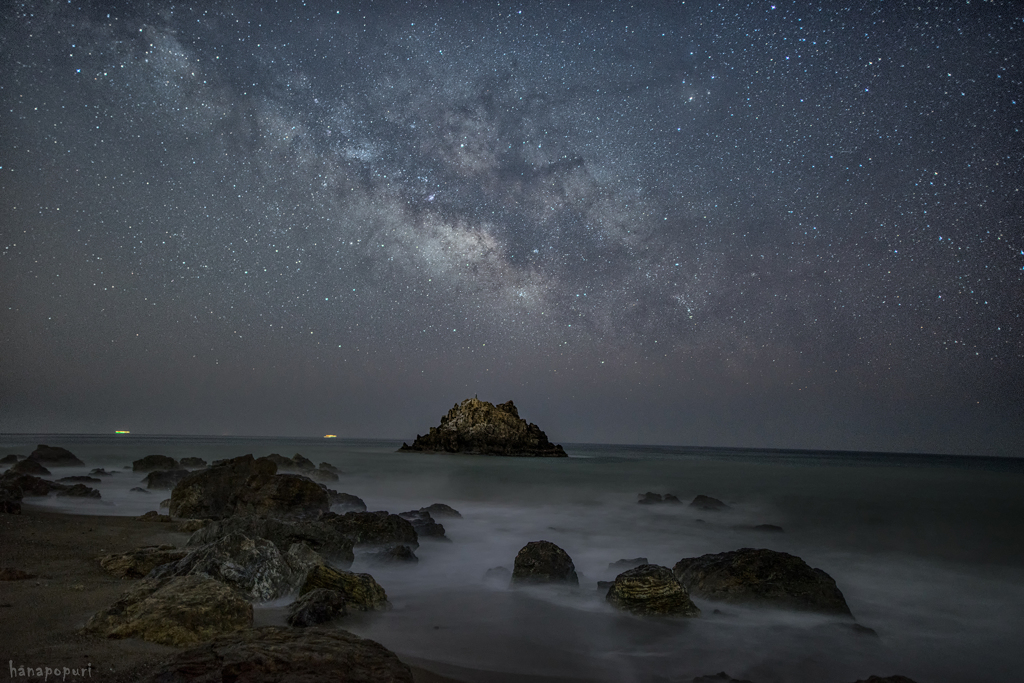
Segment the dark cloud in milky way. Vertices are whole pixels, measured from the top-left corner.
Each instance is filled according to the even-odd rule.
[[[1012,5],[854,8],[837,5],[549,3],[204,3],[194,6],[155,3],[21,3],[8,9],[1,30],[3,148],[0,193],[5,206],[0,257],[3,430],[319,434],[410,438],[465,395],[515,402],[556,440],[1017,453],[1021,444],[1023,252],[1021,207],[1021,18]]]

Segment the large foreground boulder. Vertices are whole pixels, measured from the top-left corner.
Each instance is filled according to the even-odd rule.
[[[60,447],[52,447],[40,443],[28,458],[47,468],[83,466],[85,463],[68,450]]]
[[[578,586],[579,582],[572,560],[564,550],[549,541],[542,540],[529,543],[520,550],[516,557],[512,574],[511,584],[566,584]]]
[[[846,615],[852,614],[842,593],[830,575],[820,569],[810,567],[801,558],[782,552],[765,549],[744,548],[734,551],[681,559],[673,568],[674,574],[691,594],[709,600]]]
[[[324,488],[307,477],[295,474],[275,474],[265,480],[258,487],[248,483],[236,491],[234,499],[234,509],[236,514],[265,515],[315,519],[330,509],[330,497]]]
[[[339,571],[328,566],[321,566],[310,569],[300,590],[300,597],[319,588],[336,591],[343,595],[348,608],[365,611],[386,610],[391,608],[386,593],[370,574]]]
[[[177,647],[191,646],[220,634],[246,628],[252,624],[253,606],[229,586],[208,577],[200,576],[183,576],[167,580],[145,581],[128,591],[109,608],[94,615],[85,626],[84,632],[108,638],[139,638],[150,642]]]
[[[160,545],[140,547],[125,553],[105,555],[99,558],[100,566],[113,575],[121,578],[136,579],[144,578],[155,568],[162,565],[180,560],[188,554],[187,550],[179,549],[169,545]]]
[[[308,627],[326,623],[347,614],[345,595],[338,591],[324,588],[316,588],[306,593],[290,605],[287,620],[288,625],[295,627]]]
[[[234,516],[223,520],[212,522],[194,532],[187,542],[187,547],[193,548],[212,543],[231,533],[240,533],[249,537],[266,539],[272,542],[284,554],[296,543],[302,543],[328,560],[347,569],[354,561],[353,542],[331,525],[324,522],[304,520],[283,520],[271,518],[251,516]]]
[[[202,646],[177,654],[153,673],[144,683],[320,683],[328,680],[343,683],[413,683],[412,672],[396,655],[375,641],[364,639],[339,629],[288,629],[276,627],[264,627],[221,636]]]
[[[412,446],[403,443],[401,451],[462,453],[473,453],[490,455],[567,457],[561,446],[550,443],[545,433],[538,426],[521,419],[512,401],[497,405],[473,397],[454,406],[441,420],[439,427],[431,427],[427,435],[417,436]]]
[[[321,517],[321,521],[330,525],[339,532],[352,540],[355,545],[380,545],[403,544],[418,547],[418,535],[411,522],[397,515],[385,511],[365,512],[350,511],[344,514],[328,513]]]
[[[700,616],[701,612],[690,599],[686,590],[668,567],[650,564],[644,564],[618,575],[608,591],[606,598],[609,602],[620,608],[639,615],[657,615],[695,617]]]
[[[186,469],[175,469],[173,470],[156,470],[152,471],[145,477],[144,481],[147,489],[172,489],[181,481],[190,475],[190,471]]]
[[[171,494],[169,511],[172,516],[184,518],[211,519],[220,519],[231,515],[235,511],[236,499],[235,494],[243,487],[258,489],[277,473],[276,464],[267,460],[255,460],[251,454],[217,462],[209,468],[193,472],[176,485]]]

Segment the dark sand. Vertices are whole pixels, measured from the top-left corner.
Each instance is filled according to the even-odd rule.
[[[112,604],[133,581],[116,578],[103,571],[96,558],[104,554],[124,552],[140,546],[162,544],[182,547],[190,535],[176,531],[176,523],[138,521],[131,517],[71,515],[41,509],[28,504],[20,515],[0,514],[0,569],[17,569],[36,576],[32,579],[0,582],[0,662],[6,675],[10,666],[88,668],[91,663],[92,680],[129,683],[137,680],[178,649],[134,639],[110,640],[78,633],[92,614]],[[429,672],[430,662],[418,661],[412,667],[417,683],[458,683],[455,679]]]

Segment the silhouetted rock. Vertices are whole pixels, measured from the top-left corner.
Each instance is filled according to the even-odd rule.
[[[169,545],[160,545],[140,547],[125,553],[105,555],[99,558],[99,562],[102,568],[117,577],[131,579],[142,579],[158,566],[171,562],[175,562],[181,559],[187,554],[187,550],[175,548]]]
[[[146,580],[132,588],[109,608],[94,615],[85,626],[84,632],[108,638],[139,638],[150,642],[177,647],[191,646],[220,634],[246,628],[252,624],[253,614],[252,605],[229,586],[209,577],[196,575],[176,577],[168,580]]]
[[[382,549],[367,556],[367,560],[372,563],[380,565],[395,564],[413,564],[418,562],[418,558],[410,547],[405,545],[393,545]]]
[[[695,677],[692,683],[751,683],[751,681],[744,679],[736,679],[724,672],[719,672],[718,674]]]
[[[82,466],[86,464],[69,451],[60,447],[51,447],[44,444],[39,444],[36,449],[28,458],[48,468],[59,467]]]
[[[185,469],[167,470],[155,470],[150,472],[144,479],[147,489],[172,489],[181,481],[190,475],[190,471]]]
[[[26,474],[36,476],[51,476],[51,472],[45,467],[37,461],[31,459],[27,459],[18,462],[11,467],[7,472],[18,474]]]
[[[277,468],[273,462],[264,459],[256,460],[251,454],[232,459],[217,461],[207,469],[195,471],[177,484],[171,492],[170,512],[174,517],[219,519],[230,515],[234,512],[236,503],[235,493],[243,488],[256,490],[276,474]]]
[[[59,490],[56,495],[60,497],[73,497],[97,499],[101,498],[101,493],[97,490],[89,487],[84,484],[78,483],[70,486],[63,490]]]
[[[682,501],[675,495],[668,493],[664,494],[664,495],[651,492],[647,492],[642,494],[638,494],[638,503],[647,505],[652,504],[681,504]]]
[[[639,558],[625,559],[621,559],[608,565],[608,569],[613,571],[620,572],[637,567],[641,565],[648,564],[648,559],[645,557],[637,557]]]
[[[20,460],[25,458],[25,456],[20,456],[16,454],[8,454],[0,459],[0,465],[12,465],[16,463]]]
[[[439,503],[435,503],[423,508],[419,509],[428,513],[435,518],[443,517],[462,518],[462,515],[456,510],[447,504]]]
[[[341,474],[341,470],[329,463],[325,462],[321,462],[318,467],[319,470],[329,472],[335,474]]]
[[[843,595],[832,578],[822,570],[810,567],[800,558],[786,553],[763,549],[745,549],[680,560],[673,569],[676,576],[691,594],[706,599],[741,604],[749,604],[847,615],[851,614]]]
[[[20,497],[46,496],[51,492],[59,492],[69,489],[68,485],[57,483],[31,475],[14,473],[9,470],[0,477],[0,485],[12,490],[16,489],[21,491]]]
[[[352,541],[331,525],[322,521],[300,520],[284,520],[252,516],[235,516],[223,520],[211,522],[193,533],[186,545],[192,548],[212,543],[231,533],[240,533],[248,537],[263,538],[275,544],[280,552],[285,553],[296,543],[302,543],[332,562],[346,567],[350,566],[354,558]]]
[[[101,479],[84,475],[64,477],[57,480],[58,482],[67,484],[76,483],[101,483]]]
[[[412,446],[403,443],[401,451],[464,453],[474,453],[490,455],[563,457],[567,455],[560,445],[551,444],[544,432],[536,425],[521,419],[512,401],[497,405],[471,398],[454,406],[442,419],[439,427],[432,427],[427,435],[417,436]]]
[[[290,459],[275,453],[259,458],[273,461],[277,466],[279,471],[301,471],[305,473],[315,469],[315,465],[302,455],[297,453]]]
[[[193,469],[207,467],[207,463],[203,458],[197,457],[185,457],[180,459],[179,463],[179,467]]]
[[[544,540],[529,543],[520,550],[515,559],[511,584],[552,583],[575,585],[579,583],[573,562],[567,553],[555,544]]]
[[[262,627],[219,637],[202,646],[178,654],[159,667],[144,683],[224,683],[230,681],[241,683],[318,683],[324,681],[336,681],[340,683],[413,683],[412,671],[391,652],[376,642],[356,636],[343,630],[320,628],[287,629],[276,627]]]
[[[445,536],[445,529],[442,525],[434,521],[430,514],[423,509],[399,513],[399,516],[411,522],[417,533],[418,537],[424,537],[448,540]]]
[[[151,492],[150,491],[144,488],[140,487],[134,487],[130,489],[130,492],[133,492],[149,494]]]
[[[95,468],[88,473],[93,476],[111,476],[117,474],[114,472],[108,472],[102,468]]]
[[[323,588],[339,592],[343,595],[348,609],[367,611],[390,609],[390,605],[385,591],[369,574],[340,571],[328,566],[320,566],[309,571],[300,590],[300,597],[318,588]]]
[[[133,461],[132,467],[133,471],[144,472],[148,472],[156,470],[162,470],[166,471],[179,469],[179,463],[173,458],[168,456],[155,454],[153,455],[148,455],[140,459]]]
[[[356,496],[351,494],[339,492],[323,486],[328,495],[330,503],[332,509],[337,507],[339,512],[355,511],[359,512],[366,511],[367,508],[363,500]]]
[[[21,507],[22,493],[20,487],[13,484],[6,486],[4,482],[0,481],[0,513],[7,514],[21,514]]]
[[[643,564],[618,575],[607,592],[606,599],[617,607],[639,615],[658,615],[695,617],[700,616],[700,611],[690,599],[688,593],[669,568],[657,565]]]
[[[694,507],[705,510],[720,510],[727,509],[729,506],[717,499],[704,495],[697,495],[690,504],[690,507]]]
[[[310,627],[329,622],[347,614],[345,597],[341,592],[324,588],[317,588],[303,595],[290,605],[287,620],[288,625],[295,627]]]
[[[319,520],[328,524],[352,540],[355,545],[381,545],[402,544],[418,547],[418,535],[412,524],[398,515],[390,514],[384,510],[373,512],[348,512],[341,515],[334,513],[327,513]]]
[[[170,515],[162,514],[156,511],[149,511],[136,518],[137,521],[169,523],[173,520]]]
[[[484,575],[484,580],[489,582],[500,583],[506,586],[508,585],[512,577],[512,572],[507,568],[503,566],[498,566],[487,570]]]
[[[235,514],[246,514],[315,519],[330,508],[329,496],[323,487],[305,476],[296,474],[275,474],[264,481],[261,486],[257,487],[248,484],[235,492]]]

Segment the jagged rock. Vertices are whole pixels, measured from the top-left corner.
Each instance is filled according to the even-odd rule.
[[[848,615],[852,615],[844,597],[833,579],[826,572],[809,566],[800,558],[786,553],[763,549],[744,548],[739,550],[680,560],[673,569],[675,575],[691,594],[706,599],[741,604],[749,604]]]
[[[236,501],[235,493],[243,488],[258,488],[276,474],[277,468],[273,462],[263,459],[255,460],[251,454],[232,459],[217,461],[207,469],[193,472],[174,487],[171,494],[170,512],[174,517],[219,519],[231,515],[235,510]]]
[[[162,514],[156,511],[149,511],[136,518],[137,521],[156,522],[168,523],[172,521],[171,516]]]
[[[177,469],[173,470],[153,470],[144,479],[147,489],[172,489],[181,481],[190,475],[190,471],[185,469]]]
[[[0,485],[10,489],[18,489],[21,493],[18,498],[32,496],[46,496],[51,492],[60,492],[69,489],[67,485],[45,480],[32,475],[13,473],[9,470],[0,477]]]
[[[2,568],[0,571],[0,581],[15,581],[26,580],[36,578],[36,575],[18,569],[10,568]]]
[[[51,472],[45,467],[34,459],[27,459],[18,462],[11,467],[7,472],[17,474],[24,474],[36,476],[51,476]]]
[[[443,517],[462,518],[462,516],[457,510],[446,504],[440,503],[436,503],[420,509],[420,511],[427,512],[434,518]]]
[[[651,564],[643,564],[618,575],[605,596],[608,601],[620,608],[639,615],[658,615],[696,617],[700,615],[700,611],[690,599],[688,593],[669,568]]]
[[[625,559],[621,559],[608,565],[608,569],[613,571],[620,572],[637,567],[641,565],[648,564],[648,559],[645,557],[637,557],[639,558]]]
[[[374,512],[348,512],[342,515],[328,513],[322,516],[320,521],[329,524],[338,531],[352,540],[355,545],[373,545],[406,544],[414,547],[418,547],[418,535],[412,524],[400,516],[383,511]]]
[[[339,591],[322,588],[317,588],[303,595],[289,606],[288,625],[302,628],[327,623],[347,614],[345,596]]]
[[[58,479],[57,481],[61,483],[101,483],[102,480],[98,478],[82,475],[71,476]]]
[[[342,512],[349,511],[354,511],[361,512],[366,511],[367,508],[363,500],[353,494],[342,493],[326,487],[324,487],[329,497],[331,508],[338,507]]]
[[[705,510],[721,510],[729,508],[725,503],[715,498],[704,495],[697,495],[690,504],[690,507],[694,507]]]
[[[145,493],[149,495],[150,491],[144,488],[140,487],[134,487],[130,489],[130,492]]]
[[[297,452],[291,459],[295,466],[297,468],[301,470],[313,470],[317,468],[314,463]]]
[[[329,497],[324,488],[305,476],[294,474],[274,474],[257,488],[249,484],[235,492],[235,514],[250,514],[315,519],[330,508]]]
[[[418,558],[410,547],[405,545],[393,545],[368,555],[367,560],[372,563],[380,565],[393,564],[407,564],[418,563]]]
[[[191,550],[186,556],[174,563],[158,567],[149,578],[164,578],[173,576],[204,575],[221,581],[235,588],[250,599],[256,601],[268,601],[295,591],[303,580],[305,567],[293,567],[287,554],[281,552],[273,542],[262,538],[254,538],[235,532],[226,535],[214,542]]]
[[[567,553],[555,544],[544,540],[529,543],[520,550],[515,559],[511,582],[511,585],[537,583],[557,583],[575,585],[579,583],[573,562]]]
[[[39,444],[36,449],[28,458],[48,468],[57,467],[64,467],[83,466],[86,464],[69,451],[60,447],[51,447],[44,444]]]
[[[360,683],[413,683],[412,671],[391,652],[376,642],[356,636],[343,630],[320,628],[287,629],[276,627],[262,627],[219,637],[202,646],[176,655],[152,674],[142,683],[223,683],[229,681],[240,683],[318,683],[325,681]]]
[[[148,455],[140,459],[133,461],[132,468],[133,471],[147,472],[157,470],[162,470],[166,471],[179,469],[179,463],[174,458],[163,455]]]
[[[187,543],[187,547],[196,547],[214,542],[231,533],[240,533],[249,537],[266,539],[274,543],[282,553],[287,552],[292,545],[298,543],[304,544],[332,562],[348,567],[354,560],[352,541],[330,524],[320,521],[281,520],[269,518],[249,516],[238,516],[212,522],[194,533]]]
[[[321,462],[318,468],[319,470],[329,472],[335,474],[341,474],[342,472],[338,468],[331,464],[326,462]]]
[[[197,457],[185,457],[180,459],[179,466],[183,468],[203,468],[207,467],[207,463],[203,458]]]
[[[92,498],[97,499],[101,498],[101,493],[97,490],[80,483],[69,486],[63,490],[59,490],[56,495],[62,497],[75,497]]]
[[[444,527],[440,524],[434,521],[429,512],[424,509],[402,512],[399,516],[411,522],[419,537],[426,537],[447,540]]]
[[[638,504],[658,504],[664,502],[661,494],[650,492],[638,494]]]
[[[252,624],[253,606],[229,586],[205,576],[182,576],[164,580],[146,580],[129,590],[109,608],[94,615],[85,626],[84,632],[109,638],[139,638],[150,642],[177,647],[191,646],[220,634],[246,628]]]
[[[735,679],[724,672],[720,672],[717,674],[694,677],[693,683],[752,683],[751,681],[744,679]]]
[[[111,476],[117,474],[114,472],[108,472],[102,468],[95,468],[88,473],[93,476]]]
[[[339,571],[328,566],[320,566],[309,571],[299,593],[300,597],[318,588],[323,588],[339,592],[343,595],[348,608],[364,611],[385,610],[391,608],[385,590],[368,574]]]
[[[464,453],[476,453],[489,455],[567,457],[561,445],[550,444],[545,433],[536,425],[521,419],[512,401],[497,405],[470,397],[454,407],[441,419],[440,427],[432,427],[427,435],[417,436],[412,446],[403,443],[401,451]]]
[[[512,572],[507,568],[503,566],[499,566],[488,569],[485,573],[483,578],[486,582],[499,583],[503,585],[508,585],[512,577]]]
[[[176,562],[185,556],[188,551],[168,545],[140,547],[126,553],[105,555],[99,558],[100,566],[110,573],[121,578],[134,579],[142,579],[158,566],[171,562]]]
[[[9,454],[0,459],[0,465],[12,465],[16,463],[20,460],[25,458],[25,456],[20,456],[16,454]]]

